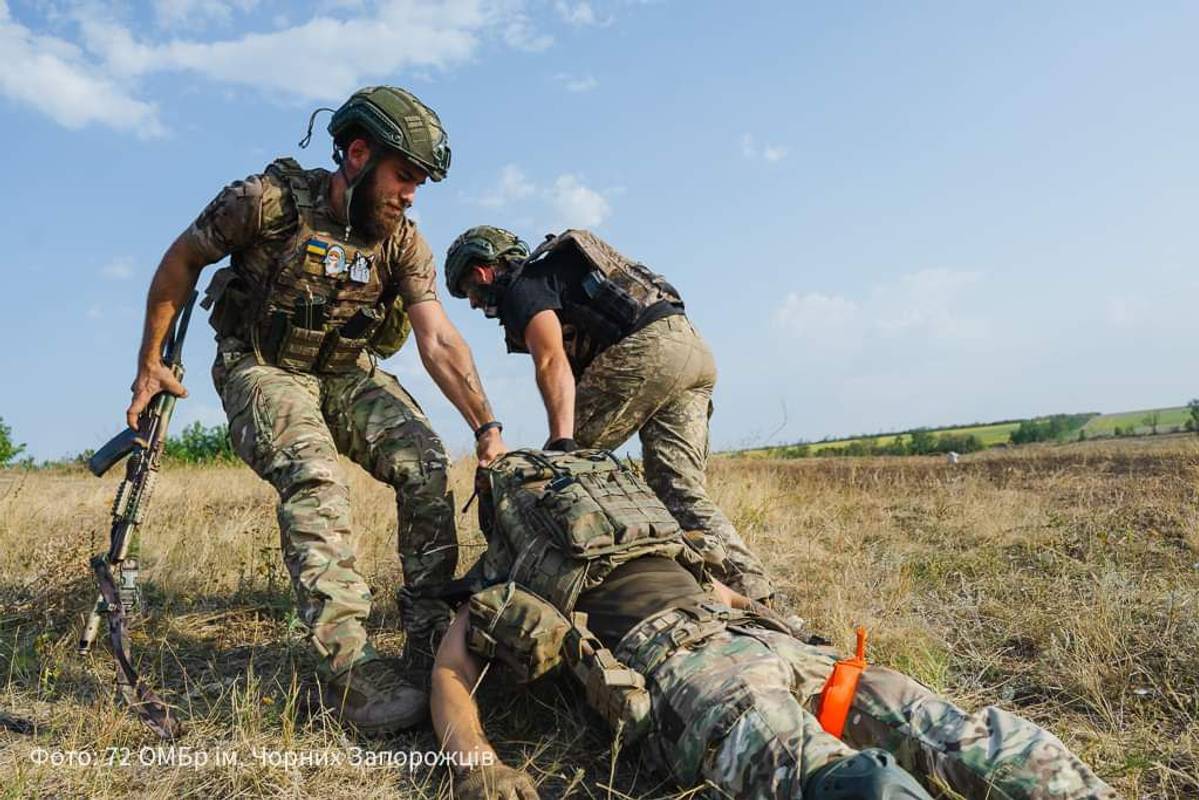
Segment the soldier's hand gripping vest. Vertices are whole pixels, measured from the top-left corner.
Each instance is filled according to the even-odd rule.
[[[264,285],[251,287],[239,269],[239,253],[232,254],[232,266],[217,271],[203,305],[214,308],[212,323],[221,336],[235,336],[251,344],[262,361],[291,370],[306,372],[343,372],[353,369],[363,351],[369,349],[385,358],[395,353],[406,339],[409,329],[404,307],[382,272],[381,245],[342,237],[343,226],[318,209],[316,171],[305,171],[294,159],[282,158],[269,165],[264,173],[285,188],[297,217],[294,232],[273,265]]]
[[[473,651],[508,665],[519,679],[531,680],[550,671],[563,660],[584,687],[590,705],[628,738],[635,738],[648,726],[649,700],[642,676],[619,662],[586,627],[586,616],[572,611],[580,593],[598,585],[618,565],[649,554],[664,555],[698,571],[703,569],[682,541],[678,524],[645,483],[607,451],[587,450],[566,453],[520,450],[507,453],[485,470],[489,492],[479,511],[489,545],[482,563],[483,580],[491,586],[470,598],[471,635],[467,642]]]

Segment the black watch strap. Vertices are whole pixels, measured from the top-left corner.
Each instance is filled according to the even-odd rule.
[[[474,432],[474,436],[477,442],[488,430],[495,429],[502,432],[503,428],[502,423],[497,420],[491,420],[478,427]]]

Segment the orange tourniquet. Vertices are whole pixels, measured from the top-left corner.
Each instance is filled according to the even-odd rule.
[[[818,720],[825,731],[834,736],[841,738],[847,718],[862,671],[868,666],[865,657],[867,633],[864,627],[859,626],[856,630],[857,640],[855,657],[837,662],[822,691],[819,709]]]

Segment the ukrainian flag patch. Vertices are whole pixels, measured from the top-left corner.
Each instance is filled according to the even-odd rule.
[[[316,238],[310,238],[306,245],[306,253],[322,257],[328,253],[329,247],[328,243]]]

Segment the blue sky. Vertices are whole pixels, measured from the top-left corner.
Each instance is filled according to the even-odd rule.
[[[360,85],[386,82],[408,87],[441,113],[455,154],[449,178],[418,192],[415,216],[437,255],[466,226],[492,221],[534,239],[567,225],[589,227],[675,282],[720,364],[712,444],[722,447],[1062,411],[1121,410],[1182,403],[1199,392],[1188,353],[1199,335],[1199,200],[1198,5],[1193,3],[749,3],[497,0],[282,3],[269,0],[171,0],[117,4],[0,0],[0,109],[7,190],[0,195],[0,237],[8,246],[0,415],[37,458],[54,458],[97,445],[120,428],[133,372],[146,286],[163,250],[222,186],[290,153],[309,166],[330,166],[328,140],[320,130],[306,152],[295,147],[312,107],[337,104]],[[511,445],[539,445],[546,430],[527,357],[506,355],[495,324],[446,296],[449,312],[468,338]],[[215,347],[201,315],[186,347],[191,397],[178,407],[178,423],[224,421],[207,373]],[[418,397],[453,451],[465,452],[470,433],[424,374],[413,347],[384,364]]]

